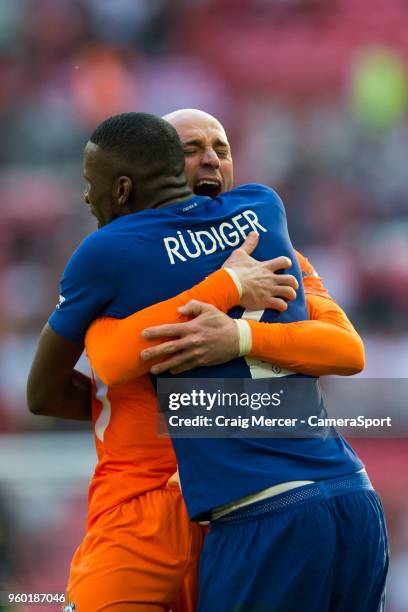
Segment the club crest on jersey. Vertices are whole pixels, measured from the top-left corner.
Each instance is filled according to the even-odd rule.
[[[167,254],[172,265],[177,261],[185,262],[189,259],[193,259],[211,254],[218,250],[224,250],[229,247],[238,247],[241,241],[252,231],[259,233],[269,231],[261,225],[256,214],[253,210],[248,209],[241,214],[236,215],[229,220],[221,223],[217,226],[214,225],[205,230],[191,231],[193,230],[181,231],[177,231],[177,236],[168,236],[163,239]]]
[[[76,604],[72,602],[70,602],[61,608],[61,612],[76,612]]]

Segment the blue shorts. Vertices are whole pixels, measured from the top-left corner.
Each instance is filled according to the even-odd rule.
[[[381,503],[365,473],[358,473],[350,476],[317,482],[241,508],[211,523],[209,534],[205,538],[200,567],[200,591],[198,612],[238,612],[380,612],[384,609],[385,585],[388,563],[388,547],[385,521]]]

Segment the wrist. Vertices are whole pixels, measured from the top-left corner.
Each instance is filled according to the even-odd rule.
[[[239,356],[244,356],[250,353],[252,349],[252,331],[250,326],[248,322],[244,319],[234,319],[238,329],[239,347]]]
[[[231,268],[227,267],[223,269],[230,275],[236,286],[239,294],[239,298],[243,297],[242,296],[243,290],[241,282],[238,274]]]

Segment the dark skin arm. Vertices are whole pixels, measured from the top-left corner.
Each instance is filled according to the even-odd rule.
[[[84,346],[82,342],[71,342],[54,332],[47,323],[42,331],[36,353],[31,368],[27,385],[27,400],[29,411],[36,415],[53,416],[62,418],[86,421],[91,420],[91,381],[89,377],[73,369],[83,351]]]

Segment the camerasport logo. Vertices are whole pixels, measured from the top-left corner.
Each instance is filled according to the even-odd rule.
[[[76,604],[71,602],[62,607],[61,612],[76,612]]]

